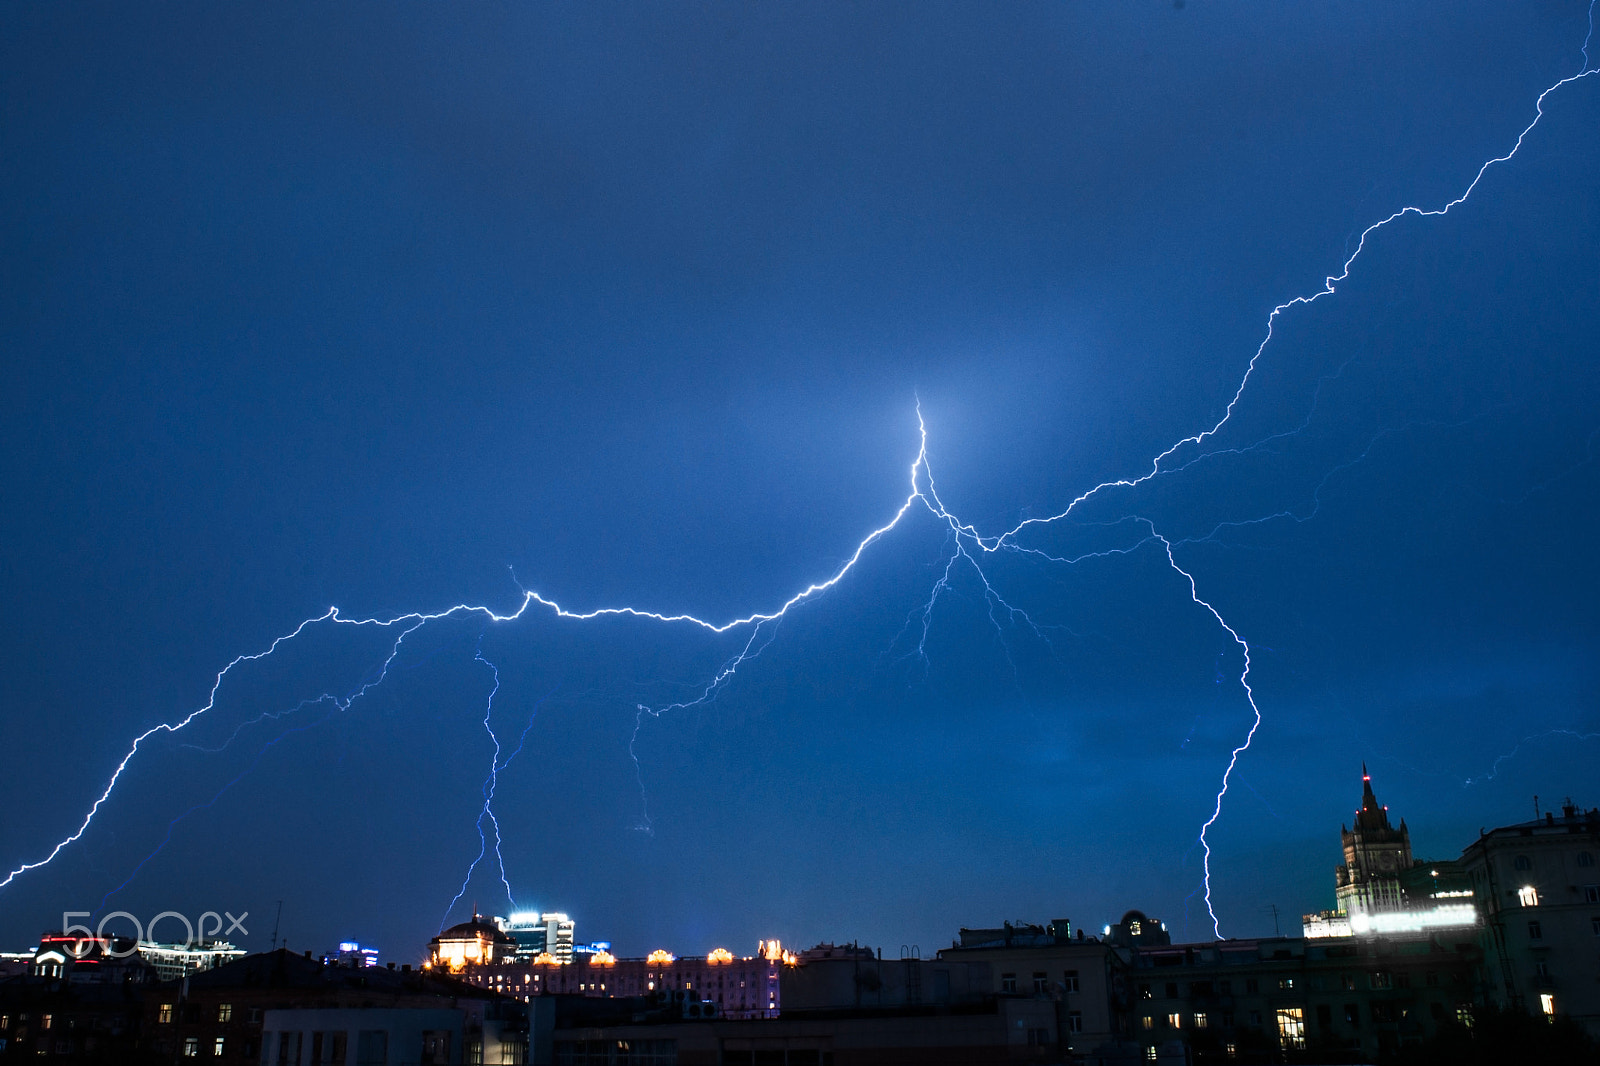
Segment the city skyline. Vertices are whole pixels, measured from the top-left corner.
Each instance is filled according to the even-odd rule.
[[[1364,13],[1197,5],[1108,12],[943,8],[925,23],[887,10],[429,13],[111,13],[72,25],[44,7],[9,14],[6,95],[22,149],[7,174],[4,339],[24,357],[7,410],[6,746],[0,936],[27,941],[62,911],[251,911],[251,950],[278,899],[295,941],[392,943],[473,910],[562,910],[618,941],[658,946],[831,939],[919,941],[979,917],[1158,913],[1186,940],[1263,932],[1262,898],[1297,912],[1330,906],[1323,865],[1284,858],[1324,849],[1353,767],[1369,762],[1425,854],[1583,790],[1599,747],[1594,564],[1583,542],[1597,515],[1595,111],[1585,5],[1532,14],[1486,5]]]

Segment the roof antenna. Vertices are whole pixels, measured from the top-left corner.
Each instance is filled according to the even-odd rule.
[[[1535,821],[1541,816],[1539,798],[1536,793],[1533,798],[1534,799],[1535,813]]]
[[[277,901],[277,910],[272,937],[272,950],[276,950],[278,941],[279,925],[281,919],[281,915],[283,900]]]

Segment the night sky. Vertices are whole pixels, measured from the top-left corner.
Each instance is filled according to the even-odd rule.
[[[1404,206],[1443,207],[1532,122],[1539,93],[1586,68],[1583,2],[1061,1],[1017,4],[7,5],[0,9],[0,873],[40,859],[79,826],[137,734],[205,706],[219,671],[333,607],[352,620],[478,604],[509,615],[532,589],[576,612],[621,605],[727,623],[829,578],[907,500],[921,412],[940,500],[988,537],[1056,513],[1098,482],[1149,474],[1153,456],[1222,419],[1277,306],[1337,275],[1366,227]],[[1159,530],[1202,598],[1250,645],[1261,723],[1212,828],[1214,902],[1224,936],[1260,935],[1331,904],[1339,827],[1359,804],[1361,763],[1424,857],[1454,857],[1478,832],[1562,801],[1600,804],[1600,461],[1600,75],[1557,88],[1524,145],[1445,217],[1404,217],[1373,233],[1337,294],[1285,311],[1223,429],[1135,487],[1109,489],[986,555],[917,502],[832,588],[764,627],[712,699],[655,716],[638,710],[694,701],[753,634],[626,618],[566,621],[535,604],[515,622],[462,611],[395,640],[402,628],[322,623],[225,675],[211,711],[143,744],[82,838],[0,891],[0,948],[23,949],[66,911],[249,911],[241,947],[266,949],[276,907],[295,950],[357,938],[404,962],[419,959],[478,852],[483,783],[501,742],[495,811],[518,907],[563,910],[622,955],[842,939],[929,953],[965,926],[1065,917],[1093,931],[1138,906],[1189,940],[1210,937],[1197,835],[1251,719],[1239,647],[1148,534]],[[491,850],[448,919],[510,908]]]

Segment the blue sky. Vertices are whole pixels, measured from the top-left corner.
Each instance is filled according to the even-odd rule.
[[[1583,4],[1194,3],[585,7],[366,5],[65,10],[14,4],[0,16],[0,312],[5,640],[0,641],[0,867],[36,861],[75,829],[138,733],[204,706],[217,671],[334,605],[354,619],[480,603],[509,614],[531,588],[578,611],[623,604],[720,621],[772,608],[838,568],[906,500],[921,408],[941,500],[988,535],[1052,513],[1100,481],[1144,475],[1157,453],[1222,419],[1276,306],[1336,275],[1365,227],[1405,205],[1439,208],[1517,140],[1543,90],[1585,68]],[[1358,803],[1360,762],[1427,855],[1453,855],[1480,826],[1513,821],[1594,781],[1596,711],[1596,329],[1600,79],[1555,91],[1525,145],[1445,218],[1404,218],[1374,234],[1338,294],[1284,314],[1223,431],[1136,488],[1111,491],[1015,543],[1080,564],[1009,552],[983,561],[1001,611],[961,560],[921,626],[954,542],[933,514],[916,508],[827,594],[788,614],[712,701],[656,717],[637,710],[692,699],[749,637],[641,621],[450,618],[409,636],[382,683],[343,710],[302,700],[357,691],[389,656],[394,633],[323,625],[224,679],[213,711],[142,749],[83,838],[0,891],[0,935],[20,945],[70,909],[283,911],[297,948],[357,937],[409,958],[437,927],[472,860],[492,728],[527,741],[495,792],[508,878],[519,904],[562,909],[630,955],[779,938],[938,945],[961,924],[1066,916],[1092,929],[1137,906],[1193,938],[1208,936],[1196,835],[1250,719],[1239,649],[1142,530],[1154,524],[1205,598],[1251,646],[1262,724],[1212,832],[1215,907],[1227,936],[1270,931],[1269,903],[1290,914],[1330,905],[1337,826]],[[480,865],[453,913],[508,906],[498,874]]]

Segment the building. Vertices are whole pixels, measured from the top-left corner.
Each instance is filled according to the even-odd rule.
[[[1568,799],[1559,816],[1549,811],[1541,819],[1486,831],[1464,849],[1460,862],[1484,915],[1482,984],[1488,1002],[1547,1015],[1568,1014],[1600,1039],[1600,831],[1600,809],[1580,810]]]
[[[1337,938],[1276,938],[1143,947],[1132,950],[1130,1026],[1124,1035],[1139,1046],[1143,1060],[1154,1063],[1174,1056],[1191,1063],[1274,1063],[1287,1054],[1315,1061],[1374,1061],[1433,1035],[1444,1022],[1471,1016],[1481,955],[1474,928],[1401,937]]]
[[[245,956],[246,952],[227,942],[216,940],[203,940],[188,944],[168,944],[140,940],[137,946],[138,951],[155,969],[161,980],[175,980],[212,969]]]
[[[1363,796],[1353,829],[1340,826],[1344,863],[1335,868],[1335,910],[1303,915],[1303,935],[1309,938],[1333,938],[1415,933],[1433,929],[1458,929],[1477,925],[1479,916],[1467,875],[1457,861],[1421,861],[1412,855],[1408,828],[1403,818],[1397,829],[1389,823],[1388,808],[1378,803],[1364,764],[1362,770]]]
[[[1364,764],[1362,770],[1363,793],[1361,806],[1355,813],[1353,828],[1340,827],[1344,861],[1336,870],[1336,907],[1355,922],[1358,917],[1403,910],[1404,904],[1399,877],[1414,865],[1408,829],[1403,818],[1398,828],[1390,826],[1387,807],[1379,804],[1372,789],[1370,776]]]
[[[516,952],[520,957],[531,958],[548,953],[559,962],[571,962],[575,951],[575,923],[564,913],[553,912],[545,913],[522,912],[512,914],[509,919],[493,918],[497,927],[517,942]]]
[[[357,941],[342,941],[338,946],[338,950],[322,957],[324,964],[374,968],[380,963],[380,951],[372,947],[364,947]]]
[[[740,957],[721,947],[703,956],[680,957],[660,949],[643,958],[618,958],[599,945],[573,952],[565,963],[545,951],[531,957],[515,949],[515,941],[494,922],[478,920],[451,928],[432,940],[427,968],[448,973],[475,986],[527,1001],[545,995],[572,995],[593,998],[645,997],[664,992],[687,993],[696,1005],[707,1004],[719,1017],[748,1018],[776,1016],[781,1007],[779,971],[793,959],[777,940],[761,941],[756,955]]]
[[[470,921],[450,927],[431,939],[429,950],[429,964],[433,969],[459,973],[469,967],[485,966],[513,961],[519,953],[519,942],[501,929],[499,923],[474,914]]]
[[[48,933],[30,956],[27,971],[0,979],[0,1061],[52,1056],[59,1060],[116,1063],[136,1061],[137,1039],[144,991],[158,979],[153,967],[139,955],[131,938],[79,938]]]
[[[477,1059],[484,1062],[526,1062],[527,1009],[523,1003],[466,985],[444,974],[364,965],[334,965],[282,949],[245,958],[185,979],[145,988],[139,1046],[152,1061],[175,1063],[200,1058],[226,1063],[265,1063],[304,1066],[314,1063],[461,1063],[488,1049],[495,1057]],[[361,1059],[361,1048],[373,1049],[378,1038],[363,1035],[384,1032],[385,1057]],[[424,1057],[427,1050],[444,1048],[443,1033],[450,1034],[443,1059]]]
[[[261,1035],[262,1063],[326,1064],[436,1064],[444,1066],[467,1063],[523,1064],[529,1061],[526,1011],[507,1011],[503,1005],[483,998],[457,1003],[399,1007],[369,1005],[265,1010]]]

